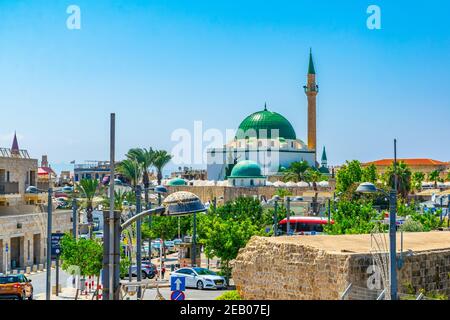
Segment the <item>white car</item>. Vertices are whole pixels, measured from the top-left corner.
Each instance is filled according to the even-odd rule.
[[[204,268],[194,267],[196,268],[182,268],[175,271],[171,273],[171,278],[172,276],[181,277],[185,277],[186,287],[196,288],[200,290],[207,289],[221,289],[225,288],[226,284],[225,278],[208,269]]]

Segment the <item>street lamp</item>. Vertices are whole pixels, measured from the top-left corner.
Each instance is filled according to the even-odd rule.
[[[376,187],[373,183],[366,182],[362,183],[357,187],[356,192],[361,193],[368,193],[372,194],[377,193],[381,193],[389,198],[389,224],[390,260],[390,290],[391,300],[397,300],[397,271],[396,242],[396,224],[397,196],[397,192],[394,188],[388,193],[385,191]]]
[[[198,197],[192,193],[186,192],[181,191],[181,192],[172,193],[164,200],[164,204],[167,208],[168,215],[173,216],[180,216],[189,214],[193,214],[193,233],[191,253],[192,257],[191,258],[192,267],[196,265],[196,225],[197,221],[196,213],[207,211],[205,207]]]
[[[120,278],[119,273],[115,271],[120,269],[120,259],[116,259],[120,256],[120,246],[116,244],[120,243],[120,236],[122,231],[135,222],[146,216],[156,215],[179,216],[193,214],[200,212],[207,211],[196,194],[188,192],[175,192],[167,197],[164,201],[163,205],[138,213],[121,224],[114,230],[112,235],[114,243],[114,246],[110,246],[109,241],[110,232],[106,223],[104,223],[104,272],[111,263],[113,265],[114,273],[105,273],[103,279],[104,287],[107,291],[103,296],[108,299],[110,291],[114,300],[119,300]],[[110,256],[116,257],[110,263],[109,259]],[[111,279],[113,286],[108,285]],[[114,248],[111,253],[110,249],[112,247]],[[120,218],[117,214],[117,219],[121,219]]]

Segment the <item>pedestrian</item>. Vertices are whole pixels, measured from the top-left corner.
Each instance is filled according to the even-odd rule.
[[[165,272],[166,270],[164,264],[163,264],[161,270],[161,274],[163,280],[164,278]]]

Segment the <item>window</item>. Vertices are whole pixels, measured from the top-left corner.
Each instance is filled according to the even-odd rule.
[[[10,173],[11,172],[7,171],[6,182],[10,182]]]
[[[271,141],[271,146],[274,147],[275,145],[275,141]]]

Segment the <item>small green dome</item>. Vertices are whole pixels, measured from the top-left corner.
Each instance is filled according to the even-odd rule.
[[[280,138],[296,140],[296,134],[290,122],[284,117],[278,113],[270,111],[265,107],[263,111],[259,111],[252,114],[247,117],[243,120],[239,126],[236,136],[237,139],[243,139],[247,137],[252,137],[256,134],[258,139],[262,134],[261,138],[265,138],[264,135],[269,139],[271,139],[271,130],[279,129],[278,134]],[[253,130],[257,132],[248,132],[248,130]],[[259,130],[266,130],[264,133]]]
[[[261,168],[259,164],[253,161],[249,160],[245,160],[237,163],[233,168],[229,177],[230,178],[254,178],[263,177],[261,173]]]
[[[187,185],[186,181],[184,179],[178,178],[174,178],[170,180],[169,180],[167,184],[169,186],[180,186]]]

